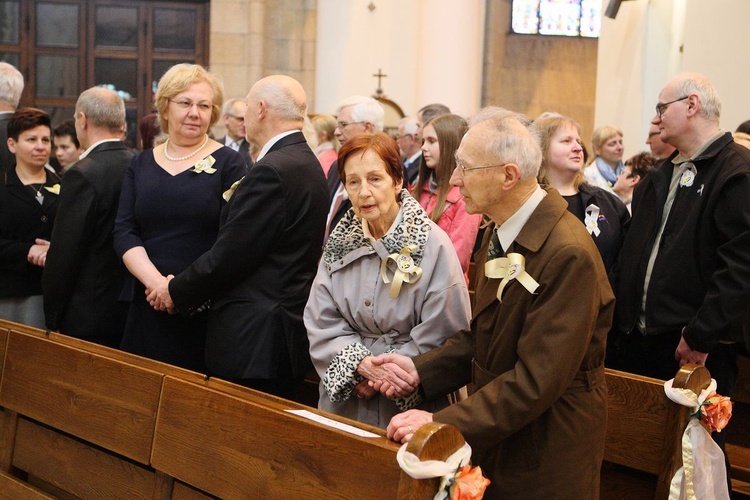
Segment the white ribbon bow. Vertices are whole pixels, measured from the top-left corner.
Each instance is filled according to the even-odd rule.
[[[671,482],[669,500],[700,500],[708,498],[719,500],[729,500],[725,463],[723,453],[697,418],[691,418],[685,430],[682,440],[682,459],[683,465],[675,474]],[[675,403],[692,408],[693,413],[699,412],[702,404],[711,393],[715,392],[716,382],[713,378],[708,388],[703,390],[698,396],[690,390],[672,387],[674,378],[663,383],[666,396]]]
[[[524,256],[518,253],[509,253],[506,257],[496,258],[485,263],[485,276],[492,278],[502,279],[497,292],[497,298],[501,303],[503,290],[510,281],[516,280],[523,285],[526,290],[533,294],[540,285],[525,271],[525,260]]]
[[[444,488],[453,477],[458,468],[469,463],[472,452],[470,445],[466,443],[443,462],[438,460],[430,460],[422,461],[413,453],[406,451],[408,443],[401,446],[397,453],[397,460],[402,470],[415,479],[423,479],[441,477],[441,483],[439,488],[439,492],[435,495],[434,500],[442,500],[447,498],[447,493]]]
[[[212,167],[216,160],[215,160],[211,154],[209,156],[197,162],[191,171],[195,173],[203,173],[212,174],[218,171]]]
[[[391,282],[387,275],[387,263],[392,260],[396,266],[396,270],[394,274],[393,281],[389,290],[389,295],[393,298],[397,298],[400,292],[403,283],[415,283],[421,278],[423,270],[414,263],[411,253],[417,250],[417,246],[412,244],[404,247],[399,254],[393,253],[381,261],[381,275],[383,280],[386,284]]]
[[[230,188],[223,192],[222,196],[225,201],[229,202],[235,191],[241,182],[244,178],[244,175],[242,178],[235,182],[230,186]]]
[[[589,233],[595,236],[599,236],[600,232],[601,232],[598,226],[598,219],[600,212],[600,208],[594,204],[590,204],[585,211],[585,216],[584,223],[586,228]]]
[[[683,167],[684,169],[680,176],[679,187],[689,187],[693,185],[695,178],[697,174],[697,170],[693,164],[686,162]]]

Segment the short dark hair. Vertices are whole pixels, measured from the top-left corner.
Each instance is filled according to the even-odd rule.
[[[75,144],[76,148],[80,149],[80,144],[77,138],[77,132],[76,134],[75,124],[73,120],[66,120],[59,124],[52,132],[53,138],[69,136],[74,144]]]
[[[737,128],[735,132],[739,132],[747,134],[750,134],[750,120],[747,120],[740,124]]]
[[[641,152],[626,160],[624,165],[631,167],[631,173],[628,177],[633,177],[637,175],[642,179],[651,169],[655,164],[657,160],[650,152]]]
[[[374,134],[366,133],[361,133],[354,136],[350,139],[341,147],[338,158],[339,174],[341,182],[346,185],[346,175],[345,168],[347,160],[355,154],[360,153],[363,155],[366,151],[371,150],[379,156],[386,166],[386,170],[393,181],[395,185],[403,182],[403,167],[398,146],[394,139],[384,132],[379,132]]]
[[[49,115],[44,111],[38,108],[24,107],[16,110],[10,117],[7,127],[7,133],[8,137],[18,141],[20,134],[27,130],[33,129],[38,126],[45,126],[51,130],[51,121]]]

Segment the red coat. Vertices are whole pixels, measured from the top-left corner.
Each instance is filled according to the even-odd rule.
[[[482,214],[468,214],[465,209],[465,203],[457,186],[452,186],[447,195],[443,213],[437,222],[438,226],[446,232],[450,238],[457,253],[461,267],[468,284],[468,271],[471,255],[482,219]],[[423,191],[418,201],[429,215],[437,203],[437,196],[429,191]]]

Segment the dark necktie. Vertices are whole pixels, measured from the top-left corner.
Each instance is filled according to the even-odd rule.
[[[493,259],[499,258],[504,256],[505,252],[499,240],[496,230],[493,229],[491,238],[489,244],[488,252],[488,256],[487,260],[489,261]]]

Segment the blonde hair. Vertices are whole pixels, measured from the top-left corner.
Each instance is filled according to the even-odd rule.
[[[599,155],[600,150],[606,141],[613,137],[618,135],[623,137],[623,133],[621,129],[613,126],[606,125],[600,127],[595,130],[592,136],[591,142],[594,154],[592,159]]]
[[[336,119],[332,114],[321,114],[312,118],[312,124],[316,134],[320,136],[325,135],[326,140],[332,143],[334,149],[338,152],[340,145],[334,133],[337,126]]]
[[[208,71],[200,65],[181,63],[173,66],[163,75],[158,84],[156,96],[156,106],[161,129],[165,134],[169,133],[167,120],[163,117],[169,105],[169,100],[188,89],[191,85],[201,82],[206,82],[212,90],[212,107],[209,128],[215,124],[221,116],[224,91],[222,83],[218,77]]]
[[[577,131],[580,137],[581,131],[581,126],[573,119],[560,114],[549,114],[545,116],[538,118],[532,123],[531,127],[539,134],[542,153],[542,160],[537,179],[540,184],[550,184],[549,178],[547,172],[549,166],[548,163],[549,150],[552,138],[559,129],[567,125],[573,126]],[[573,184],[577,189],[584,181],[584,176],[582,168],[577,174]]]

